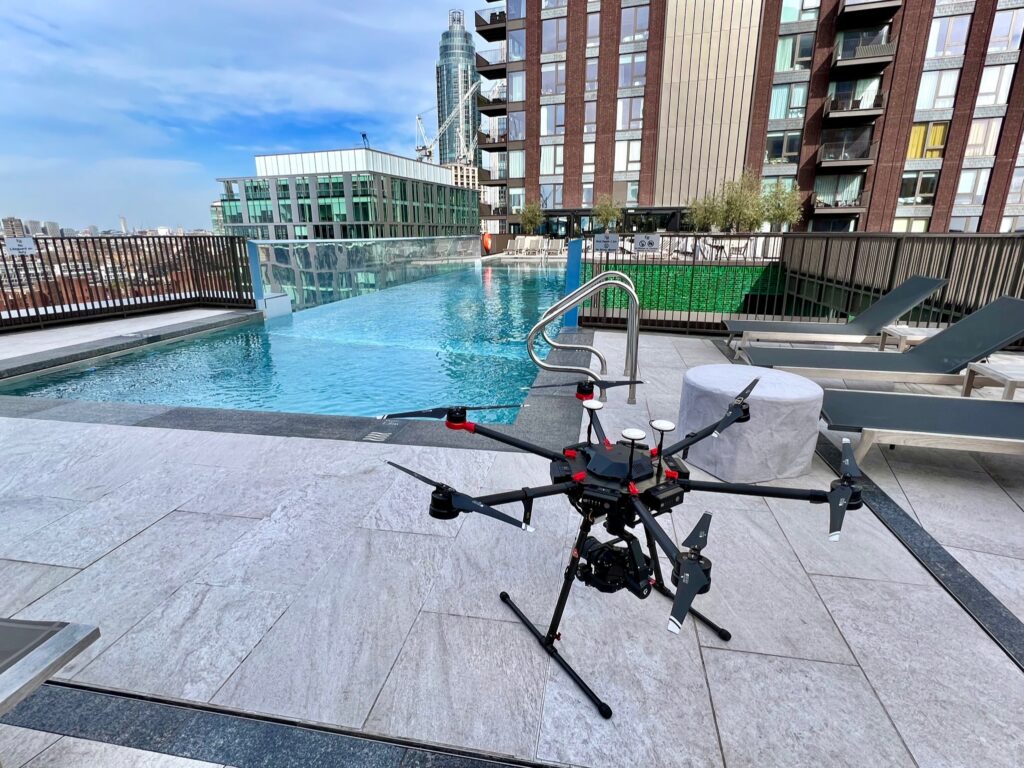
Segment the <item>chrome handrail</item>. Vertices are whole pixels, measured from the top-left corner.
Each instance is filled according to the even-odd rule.
[[[607,288],[617,287],[626,292],[629,302],[627,313],[627,343],[624,372],[631,380],[635,380],[637,375],[639,332],[639,299],[632,281],[626,274],[614,269],[599,274],[551,306],[531,330],[527,338],[527,351],[534,363],[544,370],[582,374],[595,381],[601,377],[588,367],[549,364],[540,358],[534,349],[534,343],[538,334],[542,334],[544,339],[554,348],[583,350],[595,355],[601,362],[601,374],[607,373],[607,362],[603,355],[594,347],[586,345],[558,343],[552,341],[546,333],[546,326],[558,317],[580,304],[591,296]],[[628,404],[636,404],[636,384],[630,384],[627,399]]]

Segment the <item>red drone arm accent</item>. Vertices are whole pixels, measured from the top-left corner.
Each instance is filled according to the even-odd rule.
[[[606,449],[610,449],[613,447],[613,443],[606,437],[604,441],[604,446]]]
[[[678,479],[679,475],[679,472],[671,469],[665,469],[665,475],[666,479],[673,480]]]
[[[453,430],[464,430],[474,434],[476,430],[476,423],[470,422],[454,423],[446,420],[446,428]]]
[[[633,482],[630,482],[628,486],[629,491],[632,496],[638,496],[638,490],[636,486]]]
[[[651,458],[655,458],[658,454],[658,447],[654,447],[650,449],[649,453]]]
[[[568,458],[576,458],[577,454],[576,450],[567,448],[563,450],[563,454]]]
[[[586,401],[594,399],[594,393],[586,394],[576,393],[575,397],[579,400]]]
[[[581,471],[571,476],[573,480],[578,483],[583,481],[586,477],[586,471]]]

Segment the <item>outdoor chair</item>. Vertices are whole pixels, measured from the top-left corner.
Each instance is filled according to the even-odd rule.
[[[857,460],[863,459],[873,444],[901,445],[1024,455],[1024,403],[1010,401],[913,394],[825,389],[821,414],[831,430],[862,433],[855,453]]]
[[[748,347],[742,350],[742,354],[752,365],[783,369],[809,377],[942,384],[962,384],[961,372],[969,363],[979,361],[1024,336],[1024,299],[1004,296],[971,314],[915,347],[905,352]]]
[[[752,341],[792,342],[863,343],[878,340],[880,332],[885,326],[895,322],[930,295],[946,284],[946,279],[918,276],[912,276],[876,301],[847,323],[740,320],[725,320],[729,334],[729,343],[737,335],[741,336],[736,346],[737,358],[742,348]]]

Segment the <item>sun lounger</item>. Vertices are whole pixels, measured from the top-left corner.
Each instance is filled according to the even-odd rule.
[[[1024,403],[926,395],[825,389],[822,414],[830,429],[849,432],[861,432],[862,436],[855,452],[857,460],[862,459],[873,444],[907,445],[986,452],[1024,454]]]
[[[1024,300],[1010,297],[1002,297],[955,323],[921,344],[903,353],[875,351],[749,347],[742,350],[742,354],[752,365],[783,369],[810,377],[948,384],[962,384],[961,372],[969,363],[979,361],[1024,336]]]
[[[893,323],[946,283],[946,279],[912,276],[876,301],[847,323],[729,320],[725,321],[729,334],[729,342],[736,335],[742,336],[736,345],[737,357],[740,349],[752,341],[850,343],[863,343],[877,340],[883,328]]]

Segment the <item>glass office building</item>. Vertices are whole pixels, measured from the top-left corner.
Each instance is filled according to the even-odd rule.
[[[477,97],[463,98],[474,83],[479,81],[475,60],[475,51],[472,34],[465,28],[463,14],[461,10],[452,10],[449,14],[449,27],[442,35],[439,47],[439,59],[436,66],[436,86],[438,130],[453,110],[461,110],[459,115],[438,139],[439,164],[443,165],[459,162],[465,152],[469,152],[468,158],[473,165],[480,166],[480,151],[476,145],[476,137],[480,119]]]

